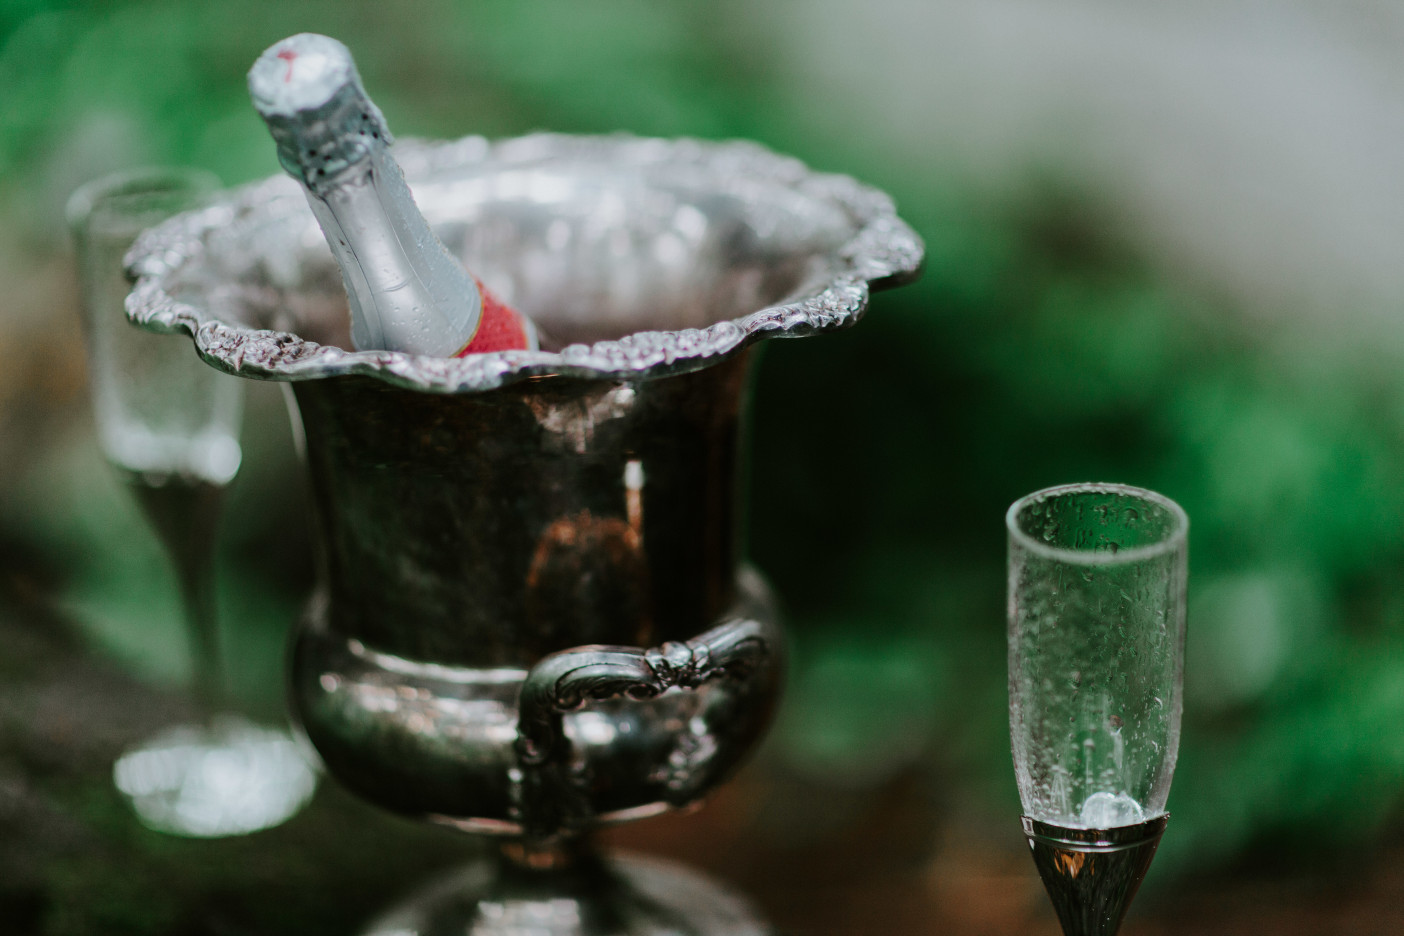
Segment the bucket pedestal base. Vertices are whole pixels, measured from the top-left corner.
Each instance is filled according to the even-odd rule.
[[[607,859],[586,851],[565,862],[490,856],[456,870],[381,917],[363,932],[363,936],[641,936],[773,936],[773,930],[758,917],[745,900],[701,874],[671,862],[637,856],[612,856]]]

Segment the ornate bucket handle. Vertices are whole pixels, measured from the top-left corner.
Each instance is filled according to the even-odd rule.
[[[531,669],[520,691],[518,737],[515,746],[520,772],[520,817],[526,837],[540,840],[575,831],[592,817],[572,773],[571,743],[564,730],[564,714],[583,708],[587,703],[623,697],[638,700],[650,699],[673,687],[692,689],[719,678],[744,680],[770,660],[772,651],[765,624],[753,619],[732,619],[686,642],[669,642],[653,649],[598,645],[583,646],[547,655]]]

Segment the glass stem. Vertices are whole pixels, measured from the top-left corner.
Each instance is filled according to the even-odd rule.
[[[214,562],[218,523],[223,502],[224,486],[203,480],[169,476],[156,483],[137,475],[131,479],[138,500],[169,555],[177,577],[191,652],[194,694],[206,715],[216,712],[224,697],[224,677],[218,620]]]

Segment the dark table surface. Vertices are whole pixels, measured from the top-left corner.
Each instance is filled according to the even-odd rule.
[[[0,934],[347,934],[437,872],[469,859],[483,846],[474,839],[382,813],[324,781],[310,807],[282,827],[240,838],[189,841],[149,832],[137,823],[110,785],[112,761],[124,747],[192,713],[183,696],[143,685],[87,649],[45,596],[11,586],[0,594]],[[1057,926],[1013,818],[1004,829],[940,810],[924,777],[900,774],[878,788],[852,792],[817,791],[771,767],[763,756],[697,812],[634,823],[601,834],[606,847],[676,858],[743,891],[783,934],[1057,935]],[[1334,854],[1321,868],[1283,873],[1247,866],[1149,886],[1122,930],[1126,934],[1404,934],[1404,847],[1346,859]]]

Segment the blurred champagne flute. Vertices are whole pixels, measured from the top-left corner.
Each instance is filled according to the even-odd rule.
[[[1008,620],[1010,723],[1014,765],[1024,812],[1023,825],[1034,859],[1067,936],[1114,936],[1148,868],[1167,823],[1166,803],[1178,751],[1182,703],[1188,518],[1177,504],[1156,492],[1115,484],[1076,484],[1042,490],[1016,501],[1008,511]]]
[[[122,260],[139,233],[175,214],[200,207],[219,186],[213,175],[189,169],[152,168],[114,174],[87,184],[71,195],[67,214],[77,249],[94,416],[102,449],[135,496],[168,553],[177,578],[191,650],[194,692],[202,712],[202,723],[174,727],[121,755],[114,768],[114,781],[143,823],[159,831],[198,838],[243,834],[279,824],[302,808],[315,788],[315,774],[300,746],[287,733],[259,727],[227,711],[217,612],[214,554],[223,495],[241,465],[238,426],[242,410],[242,383],[201,363],[185,342],[164,339],[128,325],[123,306],[130,287]]]

